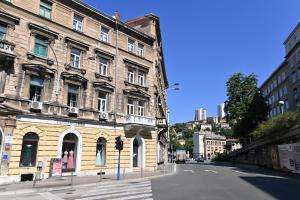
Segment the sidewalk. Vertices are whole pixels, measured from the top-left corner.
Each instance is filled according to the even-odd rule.
[[[38,181],[36,183],[35,187],[33,187],[34,182],[32,181],[14,183],[12,184],[0,185],[0,196],[16,194],[26,194],[36,192],[47,192],[51,191],[60,190],[70,189],[78,187],[86,187],[93,186],[97,184],[102,184],[116,182],[117,180],[117,174],[110,174],[108,175],[102,175],[102,180],[100,176],[71,176],[55,177]],[[122,181],[138,179],[145,178],[153,178],[157,177],[171,174],[176,171],[176,164],[172,165],[168,163],[165,167],[161,166],[158,170],[154,171],[138,171],[125,174],[121,174],[120,180]]]

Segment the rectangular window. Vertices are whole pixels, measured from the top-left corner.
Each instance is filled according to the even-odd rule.
[[[102,76],[107,76],[108,69],[109,61],[106,59],[101,58],[100,61],[99,74],[104,75]]]
[[[48,41],[45,39],[38,37],[36,37],[35,42],[34,51],[34,55],[38,56],[39,57],[45,58],[47,57]]]
[[[30,100],[33,101],[41,101],[41,97],[43,89],[43,84],[44,80],[39,78],[34,78],[36,77],[32,78],[31,77],[30,86],[30,93],[29,91],[30,96]]]
[[[133,53],[134,51],[134,41],[130,39],[128,39],[128,51]]]
[[[284,106],[285,106],[285,110],[288,111],[289,107],[289,103],[288,100],[286,100]]]
[[[298,97],[298,92],[297,88],[294,88],[293,91],[294,97],[297,101]]]
[[[4,40],[6,35],[7,27],[5,25],[1,24],[0,25],[0,40]]]
[[[81,52],[81,50],[74,48],[72,48],[71,51],[71,66],[75,68],[80,68]]]
[[[108,43],[109,41],[109,29],[104,27],[101,27],[101,36],[100,37],[101,41]]]
[[[78,100],[79,90],[79,86],[71,85],[69,85],[68,90],[68,104],[70,108],[75,107],[79,106],[78,105]]]
[[[145,103],[141,101],[139,101],[138,104],[138,116],[144,116],[145,112]]]
[[[285,80],[286,76],[285,72],[282,72],[281,77],[283,82]]]
[[[51,19],[52,5],[52,3],[46,0],[41,0],[40,3],[40,15],[46,18]]]
[[[292,74],[292,81],[294,84],[297,80],[297,75],[294,71]]]
[[[132,99],[128,99],[127,110],[127,114],[130,115],[134,115],[134,101]]]
[[[286,95],[287,95],[287,86],[284,86],[283,90],[283,94]]]
[[[83,28],[83,17],[82,17],[78,15],[74,14],[73,25],[73,29],[78,31],[82,32]]]
[[[299,80],[300,78],[300,67],[297,71],[297,80]]]
[[[101,92],[99,92],[98,99],[98,110],[101,112],[107,112],[107,93]]]
[[[144,45],[142,44],[138,44],[138,56],[143,57],[144,57]]]
[[[138,73],[138,83],[140,86],[144,86],[145,84],[145,74],[143,73]]]
[[[133,83],[134,83],[134,72],[131,70],[129,70],[128,73],[128,82]]]

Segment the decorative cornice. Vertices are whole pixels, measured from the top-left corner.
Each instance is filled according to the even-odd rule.
[[[151,96],[147,93],[140,90],[130,89],[125,89],[124,91],[123,89],[123,93],[126,95],[129,95],[135,97],[139,97],[145,99],[150,99]]]
[[[70,37],[66,37],[65,40],[65,41],[67,44],[71,44],[72,46],[72,44],[76,45],[76,47],[81,49],[82,50],[87,50],[85,51],[89,50],[90,45],[87,44],[80,41],[74,39]]]
[[[29,23],[28,26],[29,28],[32,32],[33,33],[44,36],[50,39],[58,39],[59,33],[55,32],[51,30],[47,27],[43,27],[39,25],[33,23]]]
[[[124,61],[125,64],[130,67],[136,68],[137,67],[141,69],[143,69],[143,70],[148,72],[149,71],[149,67],[142,65],[138,63],[125,58]]]
[[[20,19],[19,17],[16,17],[12,15],[2,11],[0,11],[0,21],[14,26],[15,25],[19,25]]]

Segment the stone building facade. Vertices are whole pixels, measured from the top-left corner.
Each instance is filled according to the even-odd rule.
[[[108,173],[115,171],[117,164],[118,153],[115,147],[115,137],[121,135],[124,142],[124,148],[121,155],[121,167],[130,170],[137,168],[153,168],[161,161],[159,148],[167,146],[165,136],[167,125],[166,89],[168,85],[164,63],[159,18],[151,14],[127,22],[122,22],[118,15],[111,17],[80,1],[74,0],[14,0],[8,1],[0,0],[0,8],[0,149],[1,161],[0,179],[7,181],[17,181],[26,176],[34,174],[38,163],[43,165],[42,175],[48,177],[50,169],[50,160],[54,158],[61,158],[63,163],[63,172],[67,173],[72,172],[78,175],[94,174],[101,169]]]

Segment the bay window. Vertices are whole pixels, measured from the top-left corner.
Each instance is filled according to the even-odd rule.
[[[134,115],[134,101],[132,99],[128,99],[127,110],[127,114],[130,115]]]
[[[144,116],[145,114],[145,103],[143,101],[139,101],[138,104],[138,116]]]

